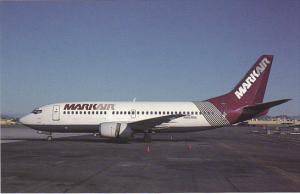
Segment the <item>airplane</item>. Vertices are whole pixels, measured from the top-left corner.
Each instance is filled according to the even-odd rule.
[[[98,134],[103,137],[112,138],[120,138],[130,139],[135,133],[144,133],[144,142],[151,142],[153,133],[182,132],[192,132],[213,129],[231,125],[256,117],[266,115],[270,108],[286,102],[292,99],[285,99],[267,102],[263,102],[265,92],[273,60],[273,55],[261,55],[255,63],[237,85],[229,92],[223,95],[202,101],[178,102],[153,102],[149,101],[141,102],[96,102],[92,101],[84,102],[69,102],[49,104],[35,109],[29,114],[24,116],[19,119],[20,123],[31,128],[42,132],[48,135],[47,139],[52,141],[52,133],[56,132],[65,133],[71,132],[80,133],[91,133]]]

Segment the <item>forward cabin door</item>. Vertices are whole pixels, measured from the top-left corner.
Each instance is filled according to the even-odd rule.
[[[52,117],[53,121],[59,121],[60,119],[60,106],[58,105],[54,105],[53,108]]]

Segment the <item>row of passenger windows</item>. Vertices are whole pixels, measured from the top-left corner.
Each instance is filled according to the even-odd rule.
[[[63,111],[63,114],[98,114],[102,115],[102,114],[106,115],[108,113],[105,111]]]
[[[193,111],[189,112],[191,111],[136,111],[136,114],[139,115],[175,115],[179,114],[188,115],[197,115],[206,114],[210,115],[211,113],[213,116],[214,112],[210,112],[202,111],[204,112]],[[89,114],[95,115],[93,114],[98,114],[102,115],[102,114],[106,115],[107,113],[107,111],[63,111],[63,114]],[[135,114],[135,111],[111,111],[112,115],[128,115]]]
[[[193,112],[185,111],[136,111],[136,114],[139,115],[139,114],[144,115],[172,115],[176,114],[175,115],[179,114],[188,115],[209,114],[213,114],[213,112],[200,112],[194,111],[196,112],[191,111]],[[125,114],[123,115],[130,114],[134,114],[134,111],[112,111],[112,114],[117,114],[115,115],[122,114],[120,115]]]

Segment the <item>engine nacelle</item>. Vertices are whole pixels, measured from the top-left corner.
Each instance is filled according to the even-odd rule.
[[[122,123],[108,122],[104,122],[106,123],[101,123],[99,127],[99,131],[101,136],[107,137],[122,138],[129,138],[133,131],[131,129],[128,125],[127,123]]]

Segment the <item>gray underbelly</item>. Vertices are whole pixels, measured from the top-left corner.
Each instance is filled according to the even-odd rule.
[[[70,132],[71,133],[76,132],[80,133],[93,132],[97,132],[99,127],[98,125],[25,125],[33,129],[41,131],[54,132],[59,132],[66,133]]]

